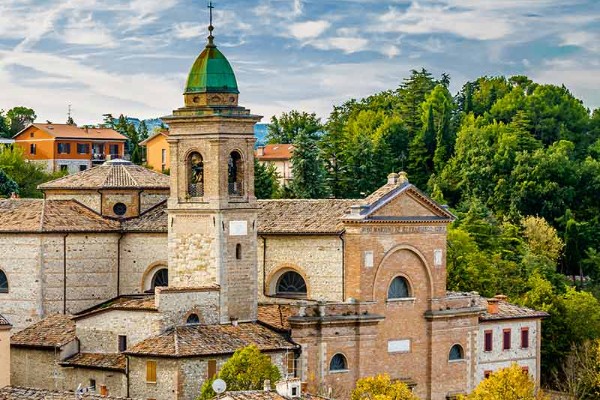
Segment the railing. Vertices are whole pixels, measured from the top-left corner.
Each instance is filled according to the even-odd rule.
[[[189,184],[188,187],[188,195],[191,197],[203,197],[204,195],[204,187],[203,183],[196,183],[194,184]]]
[[[228,184],[228,192],[230,196],[242,196],[244,195],[243,184],[242,182],[234,182]]]

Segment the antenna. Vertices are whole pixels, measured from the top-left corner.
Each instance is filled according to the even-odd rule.
[[[71,117],[71,109],[72,105],[70,103],[68,106],[68,119],[72,118]]]

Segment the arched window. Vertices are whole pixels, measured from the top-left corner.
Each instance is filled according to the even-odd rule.
[[[449,354],[449,360],[451,361],[456,360],[460,360],[464,359],[464,355],[463,348],[458,344],[456,344],[451,347]]]
[[[199,324],[200,322],[199,316],[197,314],[193,313],[189,315],[186,321],[186,324]]]
[[[329,370],[332,371],[343,371],[348,369],[347,361],[345,356],[340,353],[336,353],[332,358],[330,362]]]
[[[204,194],[204,170],[203,159],[199,152],[194,152],[189,155],[188,160],[188,195],[191,197],[202,197]]]
[[[395,299],[406,298],[410,297],[410,293],[408,281],[403,277],[395,277],[391,283],[388,290],[388,299]]]
[[[298,273],[294,271],[287,271],[278,278],[276,289],[276,295],[299,297],[305,297],[307,293],[307,289],[306,284],[302,276]]]
[[[237,244],[236,247],[236,259],[240,260],[241,258],[242,260],[242,248],[241,244]]]
[[[243,169],[242,158],[239,152],[235,151],[230,153],[228,164],[228,179],[229,193],[230,195],[241,196],[243,195],[243,175],[244,173]]]
[[[153,293],[155,288],[156,287],[164,287],[168,286],[168,270],[167,268],[163,268],[156,271],[152,279],[151,290]]]
[[[6,274],[1,270],[0,271],[0,293],[7,293],[9,292],[9,288],[8,281]]]

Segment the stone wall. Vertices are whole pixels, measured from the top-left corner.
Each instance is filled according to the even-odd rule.
[[[129,356],[129,377],[130,397],[142,399],[179,400],[184,400],[178,394],[180,377],[178,365],[180,361],[176,359],[162,358],[142,358]],[[156,361],[156,375],[157,377],[156,382],[146,382],[146,365],[147,361]]]
[[[143,213],[149,209],[162,202],[168,199],[169,195],[169,190],[164,190],[162,191],[143,191],[140,196],[140,213]]]
[[[87,159],[54,159],[54,171],[61,171],[61,166],[66,166],[69,174],[77,173],[81,171],[80,166],[84,166],[86,170],[87,169],[91,168],[91,160]]]
[[[97,191],[73,190],[45,190],[45,195],[47,200],[75,200],[99,214],[101,214],[101,195]]]
[[[30,348],[23,348],[11,347],[11,385],[48,389],[63,389],[66,385],[65,369],[57,365],[60,360],[53,349],[46,350],[42,350]]]
[[[167,268],[167,243],[168,241],[166,233],[125,233],[121,240],[121,265],[120,288],[120,294],[129,294],[140,293],[150,289],[153,274],[160,268]]]
[[[320,236],[260,235],[257,252],[259,301],[264,301],[268,298],[264,294],[274,295],[276,291],[277,280],[285,271],[293,270],[301,274],[305,279],[307,287],[307,297],[310,299],[332,301],[343,301],[343,272],[342,265],[343,259],[342,240],[337,236]],[[266,242],[266,262],[263,256]]]
[[[186,289],[166,288],[156,288],[156,302],[158,309],[162,316],[163,320],[163,327],[185,324],[189,315],[193,313],[199,316],[200,323],[205,324],[219,324],[219,308],[220,304],[219,299],[220,295],[217,287],[211,289],[193,288]]]

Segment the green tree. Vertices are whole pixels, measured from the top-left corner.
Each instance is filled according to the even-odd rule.
[[[494,371],[488,378],[481,381],[472,393],[467,396],[460,396],[464,400],[538,400],[549,399],[540,391],[536,391],[536,385],[532,378],[526,373],[515,362],[509,367]]]
[[[269,125],[266,139],[268,143],[290,144],[295,142],[296,138],[301,134],[305,134],[309,137],[314,137],[323,128],[320,120],[315,113],[309,113],[293,110],[288,113],[282,113],[280,117],[273,116]]]
[[[426,98],[436,85],[436,83],[431,74],[423,68],[419,71],[412,69],[410,77],[405,79],[398,89],[397,93],[400,99],[398,110],[399,115],[406,125],[411,139],[423,129],[422,110],[422,105]]]
[[[294,143],[294,150],[291,158],[292,172],[292,180],[290,184],[291,192],[294,198],[315,198],[315,199],[327,197],[329,193],[326,183],[326,171],[318,148],[316,132],[300,131],[296,137]]]
[[[212,389],[212,382],[218,377],[226,382],[228,391],[258,390],[263,388],[264,380],[270,380],[273,384],[282,378],[279,369],[273,365],[269,356],[261,353],[256,345],[251,345],[237,350],[232,357],[228,359],[222,367],[217,377],[205,381],[202,386],[199,399],[206,400],[213,398],[217,395]]]
[[[9,122],[7,118],[4,113],[5,113],[4,110],[0,110],[0,137],[6,138],[11,137],[10,130]]]
[[[11,109],[7,112],[6,116],[10,124],[10,132],[11,136],[15,135],[22,130],[28,125],[34,122],[37,117],[33,109],[21,106],[19,106]]]
[[[255,194],[258,199],[266,199],[279,198],[281,189],[278,179],[279,177],[275,166],[272,164],[264,164],[255,159],[254,162],[254,172]]]
[[[0,169],[16,183],[19,189],[19,196],[27,198],[39,198],[43,197],[42,192],[37,189],[37,186],[50,180],[55,179],[65,174],[61,172],[49,174],[44,171],[43,167],[38,164],[29,162],[24,158],[23,151],[18,147],[0,147]]]
[[[418,400],[417,396],[413,394],[409,387],[405,383],[398,381],[392,381],[387,373],[370,377],[361,378],[357,381],[350,398],[352,400]]]
[[[18,186],[15,181],[10,178],[4,171],[5,170],[0,169],[0,196],[7,197],[11,196],[13,193],[18,195],[19,191]]]

